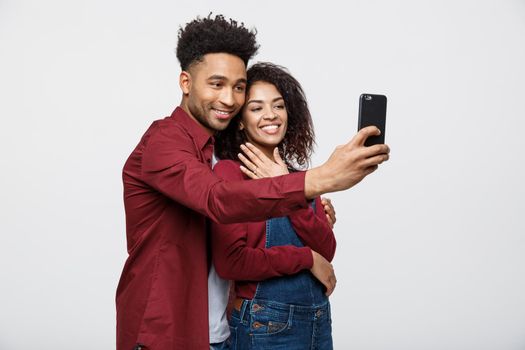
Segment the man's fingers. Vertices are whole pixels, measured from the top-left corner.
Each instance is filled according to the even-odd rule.
[[[325,214],[329,225],[332,230],[334,226],[334,224],[335,223],[332,218],[329,214]]]
[[[369,126],[359,130],[357,134],[353,137],[349,144],[351,144],[359,146],[364,146],[364,144],[367,138],[371,136],[377,136],[381,133],[379,129],[375,126]]]
[[[321,198],[321,203],[323,204],[323,208],[325,212],[329,224],[332,229],[336,221],[336,215],[335,210],[331,201],[329,198]]]
[[[326,213],[327,218],[329,219],[329,223],[333,224],[331,225],[335,224],[336,220],[337,220],[336,218],[335,211],[331,213]]]
[[[335,215],[335,210],[332,204],[330,203],[324,204],[324,207],[325,212],[333,216]]]
[[[332,204],[331,200],[328,198],[322,197],[321,199],[321,203],[322,203],[325,210],[326,211],[335,211]]]
[[[389,154],[381,154],[368,158],[367,159],[363,161],[363,166],[367,168],[372,166],[376,166],[380,164],[381,164],[389,159]]]
[[[328,205],[327,204],[324,208],[324,210],[329,222],[333,229],[333,224],[335,224],[336,219],[335,215],[335,211],[332,206]]]
[[[364,170],[364,175],[367,176],[374,172],[374,171],[378,169],[378,165],[374,165],[369,167]]]
[[[364,147],[362,153],[363,157],[368,158],[376,155],[383,154],[389,154],[390,152],[390,148],[385,144],[379,144],[377,145],[373,145],[368,147]]]

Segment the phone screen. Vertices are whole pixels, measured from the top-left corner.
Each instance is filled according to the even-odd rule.
[[[371,125],[378,127],[381,131],[381,135],[369,137],[365,142],[365,146],[369,146],[377,144],[384,144],[385,140],[386,114],[387,99],[385,95],[369,94],[361,94],[359,102],[359,113],[358,130]]]

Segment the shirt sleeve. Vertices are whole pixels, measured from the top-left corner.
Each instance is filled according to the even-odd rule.
[[[259,220],[286,215],[290,212],[308,206],[304,193],[304,173],[300,173],[265,179],[245,181],[225,181],[214,175],[209,166],[196,152],[192,139],[179,128],[169,128],[158,126],[152,132],[143,148],[141,176],[144,182],[169,198],[218,222],[227,223]]]
[[[259,281],[274,277],[294,274],[304,269],[310,269],[313,264],[311,249],[307,247],[283,246],[278,246],[267,248],[250,247],[247,245],[248,223],[228,224],[212,223],[212,250],[213,262],[219,276],[226,279],[236,280]],[[219,176],[229,180],[236,180],[243,179],[238,164],[232,161],[220,161],[214,169]]]
[[[336,248],[336,240],[333,231],[330,227],[324,211],[324,208],[319,197],[315,197],[315,210],[310,205],[308,208],[295,211],[288,216],[298,236],[304,244],[323,256],[327,261],[332,261]]]

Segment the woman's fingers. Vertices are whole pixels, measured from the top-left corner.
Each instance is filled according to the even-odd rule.
[[[280,176],[289,173],[287,165],[278,154],[278,150],[276,147],[274,153],[275,160],[270,158],[256,147],[252,144],[248,143],[245,145],[241,145],[241,150],[245,153],[243,154],[239,153],[238,156],[246,168],[257,176],[256,177],[250,176],[252,178],[259,178]]]
[[[310,270],[315,278],[317,278],[326,288],[325,295],[330,296],[333,292],[336,285],[336,279],[334,270],[332,264],[326,260],[323,256],[312,250],[313,265]]]
[[[251,171],[256,174],[257,166],[247,158],[241,153],[240,154],[239,152],[238,157],[247,169]]]
[[[279,153],[279,150],[276,146],[273,153],[274,155],[275,162],[280,165],[287,168],[287,166],[286,164],[281,157]]]
[[[245,174],[252,179],[258,179],[259,177],[252,171],[241,165],[240,168],[241,171]]]
[[[253,145],[249,143],[240,146],[241,149],[250,160],[253,163],[257,166],[261,166],[264,160],[268,160],[268,159],[264,154],[263,152]]]

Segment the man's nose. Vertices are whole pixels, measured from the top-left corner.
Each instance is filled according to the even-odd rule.
[[[235,103],[234,94],[232,90],[230,89],[223,89],[220,96],[220,102],[226,106],[232,107]]]

